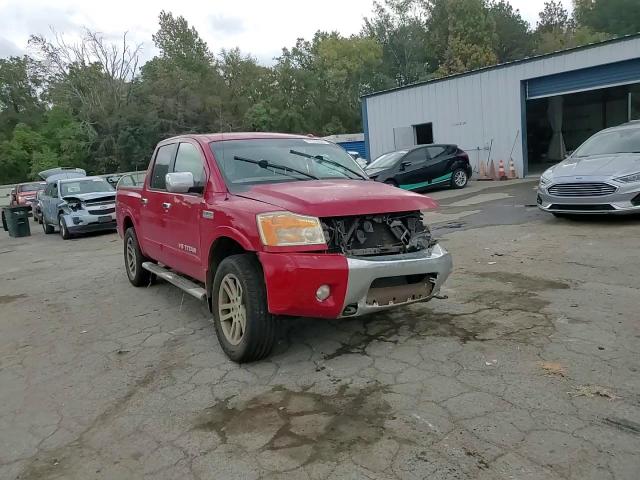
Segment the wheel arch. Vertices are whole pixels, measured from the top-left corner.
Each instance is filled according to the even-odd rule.
[[[238,240],[230,236],[225,235],[217,238],[211,245],[209,249],[208,256],[206,279],[207,302],[210,312],[212,307],[211,300],[213,280],[217,269],[220,263],[226,258],[232,255],[246,253],[252,250],[247,250]]]

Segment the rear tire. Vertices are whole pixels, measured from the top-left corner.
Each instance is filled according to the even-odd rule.
[[[124,237],[124,253],[125,269],[129,280],[132,285],[136,287],[146,286],[150,284],[151,280],[151,273],[142,267],[142,263],[150,260],[144,256],[140,248],[134,228],[131,227],[126,230]]]
[[[214,279],[211,298],[215,329],[220,344],[226,355],[234,362],[243,363],[260,360],[268,356],[276,343],[277,335],[277,319],[268,312],[266,290],[262,269],[257,259],[251,254],[231,255],[223,260],[217,269]]]
[[[451,179],[451,187],[455,189],[462,189],[467,185],[468,181],[468,177],[467,172],[463,169],[457,169],[453,171]]]

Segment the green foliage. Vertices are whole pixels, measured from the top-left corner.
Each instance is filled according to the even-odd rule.
[[[625,35],[640,32],[640,5],[637,0],[574,0],[575,8],[575,16],[578,23],[583,26],[591,29],[591,31],[602,32],[612,35]]]
[[[80,40],[72,44],[57,36],[52,41],[38,34],[30,38],[31,56],[0,59],[0,184],[31,179],[41,170],[57,165],[80,167],[92,174],[144,169],[157,141],[177,134],[228,131],[281,131],[323,135],[361,131],[361,95],[374,91],[480,68],[500,62],[512,61],[536,53],[552,52],[640,30],[640,11],[635,0],[575,0],[575,18],[556,0],[547,1],[533,30],[507,0],[380,0],[375,2],[372,17],[365,18],[361,33],[347,38],[335,32],[316,32],[310,40],[300,39],[291,47],[285,48],[272,66],[266,67],[236,48],[215,54],[185,18],[161,11],[158,30],[152,38],[160,54],[139,67],[139,46],[130,44],[126,35],[114,43],[87,29]]]

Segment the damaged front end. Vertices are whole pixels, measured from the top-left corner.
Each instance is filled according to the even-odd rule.
[[[432,237],[429,229],[424,223],[421,211],[342,217],[321,218],[321,223],[330,253],[341,253],[348,256],[362,257],[401,254],[414,252],[430,248],[437,243]]]
[[[424,221],[421,211],[341,217],[322,218],[321,222],[330,253],[339,253],[346,256],[349,271],[348,285],[341,317],[357,316],[406,304],[428,301],[439,293],[440,288],[449,275],[452,267],[450,255],[434,239]]]

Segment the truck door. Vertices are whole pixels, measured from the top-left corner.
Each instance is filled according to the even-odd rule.
[[[167,219],[170,207],[173,194],[166,191],[166,174],[170,171],[170,167],[173,162],[177,148],[177,143],[159,146],[156,151],[151,172],[146,181],[142,193],[140,209],[140,232],[137,232],[141,241],[141,245],[146,254],[155,260],[167,264],[165,247],[167,233]]]
[[[44,210],[46,213],[47,222],[53,225],[57,225],[57,206],[59,202],[58,193],[58,187],[59,189],[58,180],[50,184],[49,194],[46,198],[46,205],[44,206]]]
[[[196,279],[204,281],[206,276],[201,263],[200,225],[204,206],[203,197],[207,182],[208,174],[203,153],[200,146],[194,142],[182,141],[179,145],[175,161],[171,172],[191,172],[194,179],[194,188],[188,193],[173,193],[167,217],[166,235],[167,241],[165,247],[170,256],[165,256],[167,265]]]

